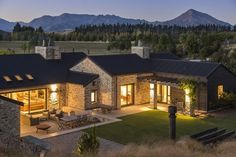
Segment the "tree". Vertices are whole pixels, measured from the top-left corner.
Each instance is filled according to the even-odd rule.
[[[196,35],[197,34],[191,33],[187,35],[186,42],[186,50],[188,54],[188,56],[192,57],[199,52],[199,44],[198,39]]]
[[[18,23],[16,23],[15,27],[14,25],[13,31],[14,33],[21,32],[21,25]]]
[[[82,154],[92,154],[96,153],[98,149],[100,144],[99,140],[96,135],[96,130],[94,126],[90,131],[89,133],[83,133],[78,142],[77,147],[75,151],[75,153]]]
[[[27,49],[27,43],[23,43],[21,46],[21,48],[24,52],[25,53]]]
[[[167,38],[169,38],[167,34],[166,33],[162,33],[160,36],[158,44],[158,51],[160,52],[167,51],[167,48],[169,43],[169,39]]]

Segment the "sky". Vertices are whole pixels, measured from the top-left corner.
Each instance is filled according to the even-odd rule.
[[[63,13],[88,14],[93,14],[97,15],[102,14],[112,14],[117,15],[123,17],[130,18],[143,19],[151,21],[163,21],[172,19],[189,9],[194,9],[203,12],[207,13],[223,21],[228,22],[232,24],[236,24],[236,0],[0,0],[0,17],[9,21],[21,21],[28,22],[35,18],[39,17],[43,15],[53,15],[51,16],[59,15]]]

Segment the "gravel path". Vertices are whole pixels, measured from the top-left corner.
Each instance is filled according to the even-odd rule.
[[[51,148],[50,152],[48,153],[46,157],[50,157],[54,156],[61,157],[68,157],[73,151],[80,136],[82,132],[74,132],[72,133],[71,133],[63,135],[45,139],[43,140],[50,144]],[[122,149],[123,145],[116,143],[112,141],[107,140],[100,138],[100,145],[99,152],[102,153],[113,150],[118,151]]]

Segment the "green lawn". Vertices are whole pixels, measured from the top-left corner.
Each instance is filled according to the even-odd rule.
[[[98,136],[114,141],[124,144],[130,143],[134,143],[153,142],[157,140],[168,138],[168,130],[169,124],[168,113],[160,111],[148,111],[124,117],[121,118],[123,121],[107,125],[101,126],[96,129]],[[236,130],[236,116],[230,116],[222,118],[210,118],[206,120],[202,120],[195,118],[187,117],[189,116],[177,115],[177,137],[179,138],[183,136],[198,132],[203,130],[209,128],[216,126]]]

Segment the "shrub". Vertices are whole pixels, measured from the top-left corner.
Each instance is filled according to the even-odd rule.
[[[236,95],[233,93],[227,93],[225,92],[218,101],[217,104],[218,107],[223,107],[227,106],[236,107]]]
[[[92,154],[96,153],[98,149],[100,144],[98,139],[96,135],[96,130],[94,126],[89,133],[86,133],[82,134],[78,142],[77,148],[76,148],[75,152],[81,154]]]

